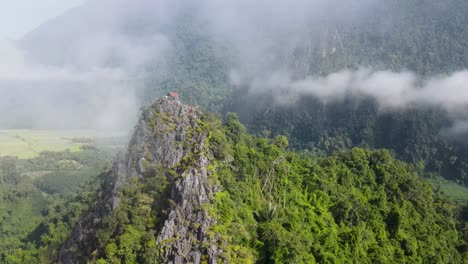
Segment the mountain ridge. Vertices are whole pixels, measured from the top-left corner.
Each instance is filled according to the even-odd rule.
[[[160,99],[149,108],[144,110],[130,142],[127,154],[114,164],[113,168],[104,178],[103,188],[96,204],[75,229],[60,251],[59,258],[62,263],[75,263],[79,258],[73,253],[79,250],[83,255],[84,259],[92,257],[93,252],[105,251],[89,241],[100,240],[97,230],[112,227],[105,219],[115,213],[122,204],[122,199],[131,199],[132,192],[125,193],[125,188],[138,188],[138,182],[154,179],[159,180],[156,184],[161,187],[162,200],[151,202],[151,196],[155,190],[145,190],[150,194],[142,196],[150,208],[159,212],[156,220],[147,220],[146,225],[154,228],[157,237],[153,245],[162,251],[157,258],[162,263],[184,263],[188,262],[199,263],[202,257],[207,257],[211,263],[217,263],[220,253],[217,248],[216,237],[209,237],[207,233],[209,228],[216,223],[203,208],[216,193],[220,191],[220,186],[210,180],[211,171],[207,169],[210,163],[210,155],[205,144],[209,133],[200,128],[202,113],[192,107],[172,100]],[[114,236],[122,235],[117,232],[109,231]],[[156,225],[150,221],[159,221]],[[108,244],[101,239],[101,243]],[[208,244],[208,248],[201,246]],[[102,222],[95,219],[104,219]]]
[[[418,175],[413,167],[397,160],[386,150],[371,151],[358,148],[321,158],[315,158],[288,150],[288,139],[283,136],[261,138],[249,135],[235,114],[229,114],[223,125],[218,117],[172,100],[160,99],[144,110],[128,148],[128,153],[114,164],[114,168],[105,176],[95,202],[75,227],[59,253],[60,263],[171,263],[175,264],[191,262],[196,263],[344,263],[350,260],[362,263],[460,263],[467,255],[465,236],[468,230],[463,224],[462,208],[450,203],[436,193]]]

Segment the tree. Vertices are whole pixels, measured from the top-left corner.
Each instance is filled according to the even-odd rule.
[[[17,184],[18,183],[20,179],[20,175],[17,169],[16,163],[18,158],[14,157],[3,157],[0,162],[1,180],[1,184],[3,185],[6,183],[13,183]]]

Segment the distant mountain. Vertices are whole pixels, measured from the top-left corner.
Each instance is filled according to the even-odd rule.
[[[260,133],[265,129],[277,134],[288,134],[294,147],[301,149],[319,148],[321,153],[355,146],[392,149],[401,158],[435,173],[466,184],[466,171],[468,159],[464,145],[443,133],[453,125],[453,117],[438,107],[418,107],[414,109],[384,113],[372,98],[352,98],[330,103],[307,96],[293,105],[277,105],[269,92],[261,89],[270,76],[284,71],[298,81],[308,76],[322,76],[344,69],[363,67],[391,70],[397,72],[408,70],[414,72],[422,79],[468,68],[468,30],[468,2],[459,0],[444,1],[420,0],[364,1],[359,5],[347,4],[345,13],[334,8],[343,2],[317,3],[293,3],[287,11],[279,2],[264,6],[260,3],[227,3],[222,6],[207,0],[194,5],[186,1],[115,1],[91,1],[43,25],[23,38],[22,45],[35,60],[54,65],[70,65],[82,69],[88,69],[96,66],[129,71],[130,86],[135,88],[139,100],[145,104],[171,90],[180,91],[183,101],[219,112],[238,112],[250,130]],[[281,87],[282,82],[274,79],[267,84],[271,87]]]
[[[158,1],[143,0],[136,4],[130,1],[120,0],[115,1],[105,0],[98,1],[87,1],[82,5],[72,9],[59,16],[44,23],[34,30],[25,35],[20,41],[21,45],[33,59],[42,63],[61,66],[70,65],[76,66],[82,64],[83,67],[102,67],[109,51],[105,49],[113,47],[112,40],[139,43],[142,38],[150,37],[154,33],[161,22],[158,13],[164,11],[159,9]]]

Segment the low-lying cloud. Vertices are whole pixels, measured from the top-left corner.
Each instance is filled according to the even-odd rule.
[[[0,46],[0,54],[2,58],[0,65],[0,109],[2,116],[0,123],[0,127],[41,128],[94,128],[117,129],[128,126],[125,124],[134,120],[133,115],[136,115],[136,99],[133,88],[128,87],[128,74],[126,70],[119,68],[89,67],[85,69],[70,67],[60,67],[42,64],[28,60],[23,51],[12,43],[2,42]],[[113,118],[114,123],[101,126],[102,114],[112,112],[121,118]]]
[[[422,104],[440,106],[449,111],[457,111],[465,108],[468,104],[468,70],[456,72],[446,76],[440,76],[427,79],[422,79],[412,72],[402,72],[378,71],[367,68],[363,68],[356,70],[344,70],[324,76],[311,76],[304,79],[294,80],[291,74],[282,72],[273,74],[265,79],[254,79],[250,84],[251,92],[271,92],[279,104],[294,103],[300,96],[309,95],[328,100],[341,100],[346,97],[353,96],[363,96],[375,98],[382,109],[400,109]]]
[[[254,79],[247,84],[251,93],[267,93],[273,95],[276,104],[283,105],[295,104],[302,96],[313,96],[327,102],[340,101],[351,97],[358,98],[362,97],[375,99],[381,111],[397,111],[421,107],[438,107],[448,112],[456,122],[453,128],[446,132],[458,134],[468,131],[468,70],[459,71],[448,75],[444,75],[423,79],[416,74],[408,71],[403,72],[381,71],[364,68],[356,70],[344,70],[324,76],[311,76],[296,81],[291,73],[283,72],[276,72],[266,78]],[[239,85],[241,79],[237,76],[234,81]]]
[[[100,34],[94,38],[84,40],[70,57],[73,56],[73,63],[63,65],[47,64],[30,58],[25,50],[18,47],[17,43],[5,41],[0,42],[0,55],[2,59],[0,63],[0,110],[2,114],[0,121],[0,128],[76,129],[80,128],[104,130],[115,130],[126,131],[131,128],[137,118],[140,104],[136,94],[137,89],[144,84],[145,75],[144,68],[151,61],[155,61],[162,56],[159,52],[166,51],[169,46],[165,38],[158,35],[147,36],[143,39],[132,39],[126,36]]]

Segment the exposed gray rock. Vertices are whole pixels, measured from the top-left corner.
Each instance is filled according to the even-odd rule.
[[[101,226],[101,220],[118,208],[120,203],[119,190],[132,179],[145,177],[148,166],[176,170],[176,175],[167,175],[168,181],[172,183],[171,200],[175,202],[168,210],[168,216],[157,235],[157,244],[163,251],[160,262],[169,263],[200,263],[204,259],[211,263],[220,263],[220,251],[217,246],[217,239],[215,235],[208,236],[208,230],[217,222],[208,215],[204,205],[209,203],[214,194],[220,190],[220,186],[211,181],[207,166],[211,163],[209,151],[205,143],[207,139],[207,132],[199,128],[199,124],[202,114],[191,107],[174,101],[160,99],[149,108],[144,110],[129,145],[127,153],[124,157],[115,162],[113,168],[105,177],[101,190],[97,195],[95,205],[91,207],[90,211],[76,226],[71,236],[60,250],[59,259],[61,263],[83,263],[85,259],[79,259],[78,254],[90,258],[93,251],[99,250],[96,240],[96,232]]]

